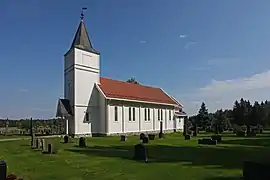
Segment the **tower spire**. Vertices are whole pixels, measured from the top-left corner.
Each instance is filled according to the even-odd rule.
[[[75,48],[75,47],[84,50],[97,54],[99,54],[99,52],[94,49],[90,40],[87,32],[86,27],[83,20],[84,18],[84,13],[87,8],[82,8],[81,12],[81,16],[80,18],[81,20],[79,26],[77,30],[74,38],[70,49]]]
[[[87,9],[85,6],[83,9],[82,7],[81,14],[81,18],[80,16],[82,22],[84,18],[84,13]]]

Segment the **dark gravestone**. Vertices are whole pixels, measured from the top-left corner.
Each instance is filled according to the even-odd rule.
[[[155,138],[155,134],[150,134],[148,135],[149,139],[150,140],[154,140]]]
[[[256,137],[256,132],[253,130],[247,133],[248,138],[249,137]]]
[[[245,131],[240,131],[242,130],[236,132],[236,136],[241,137],[245,137],[246,134]]]
[[[215,140],[213,140],[209,138],[204,138],[202,139],[198,139],[198,144],[207,145],[217,145],[217,141]]]
[[[53,150],[52,149],[52,144],[48,144],[48,153],[51,154],[52,154]]]
[[[185,140],[190,140],[190,135],[185,135]]]
[[[268,180],[270,179],[270,175],[269,171],[270,167],[270,163],[263,163],[257,162],[245,161],[243,164],[243,174],[244,180]]]
[[[140,140],[142,140],[146,135],[143,133],[141,133],[140,136]]]
[[[64,138],[64,143],[68,143],[69,139],[67,135],[65,135]]]
[[[220,135],[212,135],[211,138],[212,140],[216,140],[219,144],[221,142],[222,138],[222,136]]]
[[[120,141],[126,141],[126,136],[125,135],[121,135],[120,137]]]
[[[80,137],[79,142],[79,147],[86,147],[86,139],[84,137]]]
[[[35,148],[38,149],[39,147],[39,139],[36,139]]]
[[[142,139],[142,143],[146,143],[145,144],[149,142],[149,140],[147,136],[146,136]]]
[[[7,174],[7,166],[5,161],[4,160],[0,160],[0,180],[6,180]]]
[[[140,143],[140,144],[135,145],[134,148],[134,159],[136,160],[140,160],[146,162],[148,161],[148,158],[147,149],[144,145]]]

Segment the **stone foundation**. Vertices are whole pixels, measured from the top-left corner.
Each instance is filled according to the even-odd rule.
[[[74,138],[85,137],[97,137],[114,136],[118,136],[122,135],[131,136],[140,135],[141,133],[150,134],[157,134],[161,131],[157,130],[155,131],[145,131],[135,132],[119,133],[110,133],[104,134],[100,133],[84,134],[76,134],[75,133]],[[179,129],[173,130],[173,129],[171,130],[163,130],[163,133],[168,134],[175,132],[183,132],[183,129]]]

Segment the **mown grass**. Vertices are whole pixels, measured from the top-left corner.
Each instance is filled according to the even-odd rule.
[[[71,144],[61,144],[62,139],[56,138],[52,139],[58,148],[58,153],[52,155],[42,154],[40,150],[35,150],[31,149],[29,140],[24,140],[5,142],[0,142],[0,159],[6,160],[9,173],[13,172],[21,177],[25,180],[83,180],[96,179],[103,180],[107,179],[130,180],[158,179],[162,180],[177,179],[200,180],[231,179],[239,179],[242,173],[242,162],[245,160],[260,160],[267,159],[269,155],[270,145],[270,137],[265,136],[253,138],[237,138],[229,134],[225,135],[223,143],[216,146],[199,146],[197,143],[197,137],[189,141],[185,141],[182,134],[167,135],[164,139],[157,139],[151,142],[147,145],[149,153],[149,163],[138,162],[132,160],[133,152],[133,146],[140,141],[138,136],[128,137],[127,142],[120,142],[118,137],[113,137],[87,138],[87,148],[80,148],[76,147],[78,139],[73,139]]]

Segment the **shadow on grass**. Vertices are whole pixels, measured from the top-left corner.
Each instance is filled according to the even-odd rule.
[[[154,145],[147,145],[148,153],[149,163],[184,163],[189,166],[202,166],[213,165],[217,168],[236,169],[241,169],[243,161],[248,160],[259,160],[265,156],[268,151],[257,148],[241,147],[219,147],[197,146],[193,147],[183,146],[182,147],[178,146]],[[66,149],[72,152],[79,153],[91,156],[111,157],[116,158],[120,158],[130,160],[132,160],[134,152],[133,146],[112,146],[108,147],[100,146],[95,146],[91,147],[74,149]]]
[[[222,144],[229,144],[238,145],[253,146],[270,147],[270,137],[251,137],[253,138],[248,137],[247,138],[241,139],[225,140],[222,141]]]
[[[238,176],[240,177],[223,177],[217,176],[219,177],[212,177],[204,179],[205,180],[242,180],[245,178]]]

